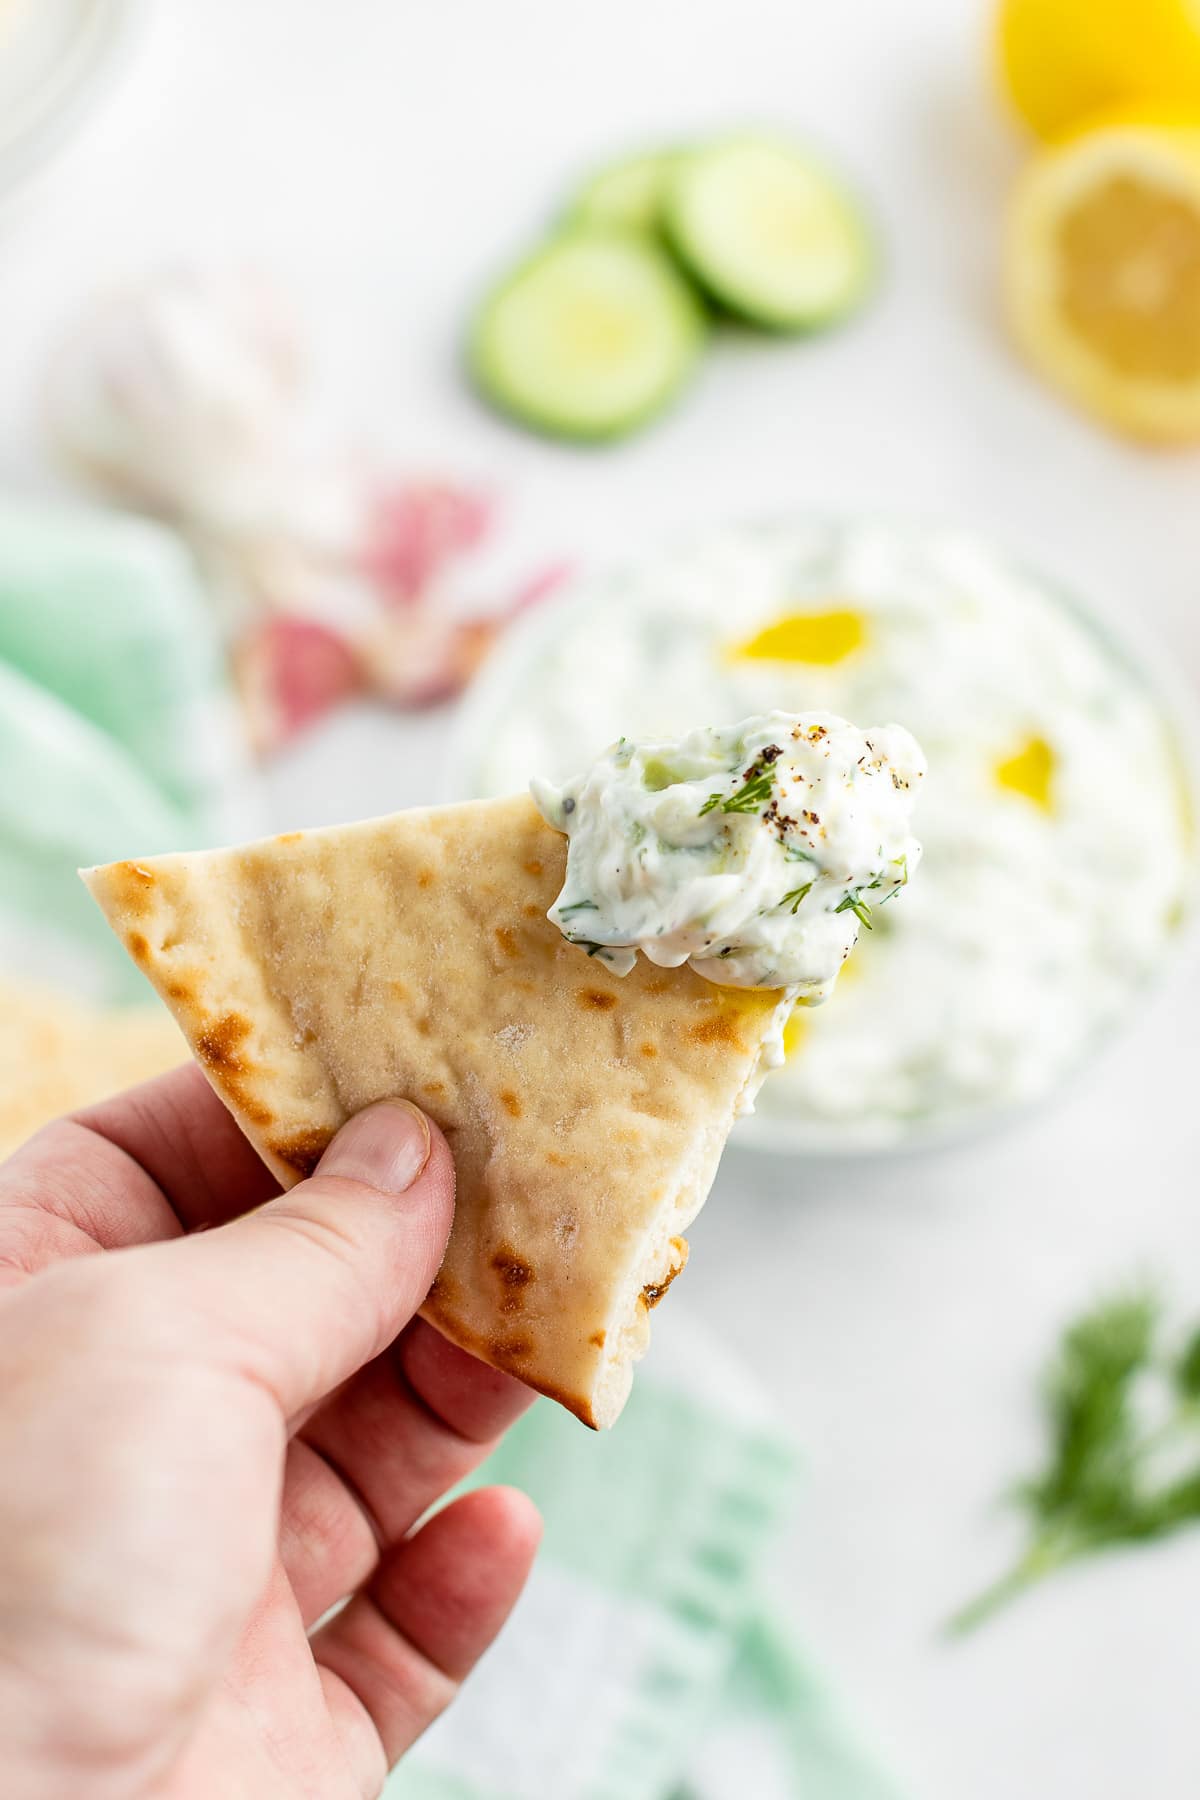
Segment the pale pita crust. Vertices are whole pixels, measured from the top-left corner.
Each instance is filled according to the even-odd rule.
[[[188,1050],[170,1017],[153,1003],[135,1008],[94,1008],[57,991],[0,979],[0,1158],[8,1155],[45,1123],[185,1062]]]
[[[457,1210],[448,1252],[423,1313],[453,1340],[561,1402],[591,1426],[610,1423],[620,1410],[648,1335],[647,1312],[687,1257],[680,1234],[705,1199],[740,1098],[759,1081],[759,1050],[780,1006],[780,995],[720,989],[685,969],[667,972],[643,963],[620,979],[566,941],[544,916],[562,884],[566,844],[524,797],[419,811],[266,840],[243,848],[111,864],[83,876],[113,927],[171,1009],[215,1088],[285,1186],[309,1174],[334,1131],[354,1112],[382,1095],[409,1095],[446,1131],[458,1171]]]

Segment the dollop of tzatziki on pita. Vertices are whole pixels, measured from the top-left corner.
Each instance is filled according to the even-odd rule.
[[[890,902],[913,874],[921,854],[909,821],[926,762],[910,733],[895,725],[864,731],[832,714],[770,712],[728,727],[698,729],[679,739],[617,740],[588,770],[560,787],[535,779],[530,790],[546,821],[569,837],[565,884],[547,917],[572,942],[622,976],[634,968],[638,952],[659,966],[688,964],[705,979],[732,987],[790,989],[803,1004],[824,1000],[874,907]]]

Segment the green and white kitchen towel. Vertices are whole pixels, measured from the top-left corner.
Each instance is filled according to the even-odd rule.
[[[226,684],[223,659],[211,613],[185,549],[170,533],[141,520],[85,508],[0,502],[0,943],[0,964],[104,999],[141,995],[142,984],[75,876],[80,863],[208,844],[242,834],[248,824],[241,725]]]
[[[478,1480],[519,1485],[536,1500],[546,1520],[545,1540],[530,1583],[501,1639],[448,1712],[421,1741],[388,1785],[388,1800],[835,1800],[898,1800],[898,1791],[853,1736],[834,1703],[791,1645],[766,1600],[780,1530],[796,1511],[798,1470],[789,1447],[751,1379],[675,1304],[637,1378],[627,1409],[613,1431],[596,1437],[552,1404],[540,1400],[487,1463]]]

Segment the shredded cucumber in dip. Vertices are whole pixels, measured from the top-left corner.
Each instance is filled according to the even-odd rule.
[[[909,830],[912,806],[925,769],[923,754],[909,733],[896,725],[864,732],[835,715],[771,712],[725,728],[699,729],[680,739],[617,741],[584,773],[560,787],[535,779],[530,790],[545,819],[569,838],[565,884],[548,917],[568,939],[623,976],[634,967],[638,951],[660,967],[684,964],[715,983],[736,987],[784,989],[807,1005],[824,1000],[874,908],[892,899],[916,868],[921,848]]]

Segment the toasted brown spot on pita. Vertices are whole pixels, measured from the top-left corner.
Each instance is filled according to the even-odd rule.
[[[199,1059],[214,1072],[243,1073],[245,1066],[239,1051],[240,1046],[251,1030],[250,1022],[240,1015],[230,1013],[209,1025],[196,1037],[195,1052]]]
[[[176,979],[166,983],[165,992],[167,997],[178,1002],[190,1003],[194,998],[193,988],[189,982],[183,979]]]
[[[128,951],[137,963],[143,964],[148,960],[150,953],[149,942],[142,933],[134,931],[129,933],[126,940]]]
[[[606,1343],[606,1331],[602,1329],[591,1334],[589,1341],[595,1348],[603,1349]]]
[[[442,1095],[446,1092],[445,1082],[435,1078],[425,1082],[422,1086],[422,1092],[427,1095],[436,1097]]]
[[[670,984],[665,977],[659,976],[646,981],[646,991],[655,996],[660,995],[668,991]]]
[[[295,1133],[287,1138],[272,1142],[268,1140],[267,1149],[280,1161],[306,1178],[312,1174],[334,1134],[331,1129],[314,1129]]]
[[[405,983],[397,979],[390,979],[387,983],[387,988],[390,995],[397,1000],[404,1001],[409,998],[410,991]]]
[[[673,1254],[673,1260],[667,1271],[657,1283],[650,1283],[645,1285],[639,1298],[647,1309],[653,1309],[664,1296],[675,1279],[686,1265],[688,1259],[689,1247],[686,1239],[676,1236],[668,1240]]]
[[[509,957],[515,958],[520,954],[515,932],[510,927],[504,926],[495,927],[494,934],[502,952]]]
[[[645,1042],[639,1046],[641,1056],[648,1058],[655,1058],[659,1053],[657,1048],[653,1043]]]
[[[688,1027],[688,1035],[694,1042],[706,1045],[726,1047],[738,1051],[745,1051],[745,1045],[739,1032],[736,1018],[729,1011],[721,1011]]]
[[[303,832],[299,831],[286,832],[288,833],[277,834],[276,841],[283,844],[298,842],[303,838]]]
[[[554,1151],[548,1151],[546,1157],[547,1163],[553,1166],[566,1168],[570,1166],[570,1159]]]
[[[541,861],[537,859],[532,859],[525,862],[524,867],[527,873],[535,877],[540,876],[543,872],[543,865]]]
[[[421,1036],[429,1036],[432,1031],[432,1021],[427,1015],[420,1018],[417,1022],[417,1029]]]
[[[501,1367],[512,1368],[533,1355],[534,1346],[529,1338],[517,1336],[504,1339],[494,1337],[487,1342],[491,1358]]]
[[[422,889],[427,889],[433,884],[435,877],[433,871],[427,867],[422,869],[418,872],[417,879],[417,886]]]
[[[543,910],[537,905],[533,903],[526,903],[522,909],[523,914],[526,918],[533,919],[537,919],[543,917]]]
[[[606,990],[589,988],[580,990],[578,997],[580,1005],[600,1011],[606,1011],[616,1007],[618,1003],[617,995]]]
[[[523,1111],[522,1105],[518,1096],[510,1089],[502,1089],[499,1096],[504,1107],[513,1118],[521,1118]]]
[[[594,1430],[600,1429],[588,1399],[549,1380],[544,1382],[539,1378],[537,1391],[568,1410],[588,1428]],[[520,1369],[512,1371],[520,1377]]]
[[[535,1279],[535,1272],[532,1266],[509,1245],[505,1243],[500,1245],[491,1258],[491,1265],[499,1274],[503,1283],[511,1288],[523,1288]]]
[[[648,1309],[653,1309],[666,1294],[679,1271],[675,1269],[670,1271],[659,1284],[647,1284],[642,1291],[641,1298]]]
[[[121,902],[129,911],[145,911],[149,904],[150,891],[155,883],[154,872],[129,860],[112,865],[111,873],[114,884],[120,891]]]
[[[244,1077],[250,1072],[239,1048],[251,1030],[249,1022],[239,1015],[230,1013],[208,1024],[195,1040],[195,1055],[208,1069],[228,1099],[249,1122],[263,1128],[274,1123],[274,1113],[246,1087]]]

